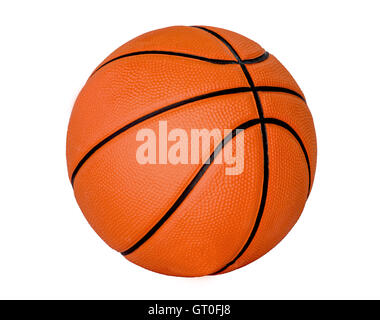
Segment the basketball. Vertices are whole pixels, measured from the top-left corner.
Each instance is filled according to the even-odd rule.
[[[174,26],[145,33],[121,46],[96,67],[79,94],[72,111],[68,128],[66,151],[68,173],[77,202],[87,221],[104,242],[131,262],[149,270],[168,275],[188,277],[223,274],[242,267],[261,257],[278,244],[294,226],[301,214],[312,188],[316,166],[317,148],[314,124],[303,93],[289,72],[275,57],[253,41],[237,33],[216,27],[192,26]]]

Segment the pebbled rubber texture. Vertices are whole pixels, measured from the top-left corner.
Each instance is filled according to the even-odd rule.
[[[301,214],[314,178],[316,163],[316,141],[313,121],[300,88],[289,73],[274,56],[268,54],[256,43],[234,32],[214,27],[171,27],[150,32],[132,40],[118,49],[100,64],[78,96],[70,120],[67,139],[67,154],[68,170],[79,206],[92,227],[106,243],[117,251],[126,253],[126,258],[144,268],[165,274],[181,276],[199,276],[221,272],[228,272],[254,261],[275,246],[291,229]],[[168,129],[181,128],[189,133],[192,128],[233,129],[252,119],[255,125],[244,130],[245,148],[244,172],[238,176],[225,176],[225,166],[212,163],[179,205],[159,227],[155,227],[178,199],[204,164],[141,165],[136,162],[136,149],[142,143],[136,141],[137,130],[147,127],[157,133],[159,121],[167,121]],[[263,125],[266,129],[268,168],[266,199],[260,220],[258,214],[263,190],[264,172]],[[129,54],[136,51],[173,51],[180,55],[162,54]],[[210,148],[210,154],[222,139],[216,139]],[[276,125],[276,121],[286,123],[292,130]],[[210,59],[235,62],[216,63]],[[265,118],[272,118],[276,120],[265,124]],[[225,45],[218,37],[223,38],[232,48]],[[258,113],[257,98],[263,114]],[[202,59],[194,59],[186,55],[196,55]],[[130,251],[139,242],[139,246]]]
[[[281,241],[286,235],[297,221],[304,207],[308,193],[308,182],[305,176],[307,173],[307,166],[301,149],[298,143],[290,133],[283,128],[267,123],[269,159],[273,159],[270,163],[270,172],[266,204],[261,222],[254,239],[248,248],[240,258],[232,265],[222,272],[227,272],[239,268],[259,258],[266,253]]]
[[[185,275],[199,276],[213,273],[232,260],[249,236],[258,211],[263,177],[263,173],[261,169],[263,165],[262,146],[260,146],[261,131],[259,125],[245,130],[244,141],[247,150],[253,151],[245,155],[245,169],[240,176],[225,176],[225,165],[212,164],[200,181],[183,203],[172,216],[157,232],[154,236],[136,251],[126,257],[132,261],[151,270],[160,265],[159,273],[187,276]],[[244,190],[244,192],[237,192],[237,190]],[[221,201],[221,197],[225,198],[225,201]]]
[[[68,164],[70,176],[79,161],[91,147],[111,133],[138,118],[165,106],[186,99],[220,90],[248,86],[247,82],[238,65],[219,65],[178,57],[157,55],[155,56],[136,56],[118,60],[101,69],[90,78],[78,97],[71,116],[67,145],[69,157]]]
[[[191,128],[205,128],[210,130],[216,127],[234,128],[244,122],[258,116],[252,107],[251,93],[240,93],[231,95],[216,97],[197,102],[175,109],[139,124],[112,140],[93,155],[80,170],[74,184],[75,194],[83,212],[86,212],[86,217],[92,226],[98,233],[111,247],[120,252],[126,250],[146,234],[170,207],[192,178],[200,168],[202,164],[176,164],[157,165],[151,164],[141,165],[136,162],[136,151],[141,142],[135,140],[137,132],[140,128],[151,129],[158,135],[158,121],[167,121],[169,131],[176,128],[181,128],[186,130],[189,136]],[[209,148],[213,150],[214,144]]]

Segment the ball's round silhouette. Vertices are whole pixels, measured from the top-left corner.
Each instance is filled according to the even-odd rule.
[[[135,264],[159,273],[180,276],[198,276],[228,272],[241,267],[261,257],[283,239],[299,218],[311,189],[316,166],[316,140],[313,121],[302,92],[291,75],[272,54],[266,52],[260,45],[239,34],[221,28],[175,26],[146,33],[128,42],[116,50],[97,67],[79,94],[71,115],[67,137],[67,161],[69,174],[77,201],[88,222],[105,242]],[[203,141],[196,147],[192,138],[197,130],[207,129],[213,134],[207,156],[195,153],[203,148]],[[139,155],[150,155],[149,162],[144,164],[139,161],[138,152],[148,140],[157,144],[154,150],[148,148]],[[186,134],[188,150],[181,149],[179,133]],[[228,162],[227,149],[232,152],[232,161]],[[235,174],[227,174],[233,167]]]

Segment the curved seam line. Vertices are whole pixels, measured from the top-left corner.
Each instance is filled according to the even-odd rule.
[[[257,85],[256,90],[256,91],[263,92],[274,92],[285,93],[293,95],[300,98],[306,103],[305,99],[300,95],[296,92],[290,89],[280,87],[258,86]],[[74,170],[71,179],[71,183],[73,184],[74,179],[79,169],[89,157],[88,153],[91,153],[90,156],[94,153],[92,149],[81,159],[76,168]],[[132,123],[129,124],[123,127],[114,133],[110,135],[116,137],[118,132],[124,128],[129,127],[124,130],[126,130],[132,127]],[[244,90],[238,92],[247,92],[251,91],[251,87],[236,87],[238,88],[234,88],[230,89],[246,88],[247,90],[242,91]],[[107,137],[92,148],[97,148],[99,144],[100,144],[104,145],[103,140],[107,139],[109,137]],[[150,119],[149,114],[148,114],[140,118],[148,117],[144,120]],[[163,111],[168,111],[170,110],[169,106],[163,108],[168,108],[169,109]],[[133,122],[138,121],[141,119],[139,118]],[[154,116],[159,114],[161,113],[156,113],[158,114],[152,115]],[[197,101],[202,100],[200,99],[198,100],[194,100]],[[162,107],[161,109],[157,109],[159,110],[163,109]],[[231,90],[229,89],[224,89],[227,90]],[[225,93],[228,94],[232,94],[230,93]],[[173,105],[176,104],[175,102]],[[82,160],[85,159],[86,157],[86,160]],[[221,91],[216,91],[219,92]],[[217,96],[219,95],[214,95]],[[214,96],[209,96],[212,97]],[[194,99],[196,98],[195,96]],[[176,102],[179,103],[181,102]]]
[[[241,59],[239,55],[229,42],[216,32],[203,27],[197,27],[195,28],[199,28],[214,35],[216,37],[231,51],[239,63],[244,74],[252,90],[256,106],[257,111],[259,115],[260,121],[260,126],[262,135],[263,149],[264,174],[261,198],[258,212],[255,221],[253,228],[247,241],[243,247],[238,253],[233,260],[228,263],[222,268],[213,274],[220,273],[226,269],[240,258],[250,245],[258,230],[261,220],[265,206],[268,188],[269,174],[268,144],[267,137],[266,127],[265,127],[263,110],[260,98],[256,89],[252,78],[250,74],[245,65],[241,63]]]
[[[268,124],[272,124],[280,127],[288,131],[296,140],[298,144],[301,148],[303,152],[307,164],[308,174],[308,184],[307,197],[308,197],[310,193],[311,183],[311,172],[309,159],[308,154],[302,140],[293,128],[287,123],[281,120],[274,118],[266,118],[265,117],[264,122]],[[225,270],[225,266],[217,271],[210,275],[214,275],[221,272]]]
[[[306,103],[306,100],[302,95],[295,91],[284,87],[266,86],[256,86],[256,90],[262,92],[268,92],[285,93],[290,94],[295,96],[301,99]]]
[[[120,253],[124,256],[130,254],[136,250],[148,240],[170,217],[183,202],[200,180],[214,160],[226,144],[241,132],[235,132],[238,130],[245,130],[257,124],[261,123],[261,119],[252,119],[235,128],[232,132],[221,141],[196,175],[177,199],[176,201],[159,221],[137,242],[127,250]],[[308,195],[310,192],[310,167],[308,154],[301,139],[292,127],[284,121],[274,118],[265,118],[265,123],[277,125],[285,129],[295,137],[303,152],[308,166],[309,176],[309,180]]]
[[[154,50],[150,51],[143,51],[133,52],[116,57],[104,63],[94,70],[90,77],[94,75],[94,74],[105,66],[115,61],[125,58],[133,56],[144,55],[163,55],[176,56],[188,58],[202,61],[210,63],[223,65],[232,64],[239,64],[239,62],[232,60],[217,59],[209,58],[201,56],[178,52],[166,51],[157,51]],[[253,64],[261,62],[265,60],[269,57],[269,52],[264,52],[263,54],[255,58],[242,60],[242,63]]]
[[[198,172],[185,189],[170,208],[165,214],[141,239],[128,249],[120,253],[124,256],[130,254],[136,250],[154,235],[154,234],[170,217],[183,202],[200,180],[207,170],[211,165],[216,157],[228,142],[232,140],[236,135],[245,130],[261,122],[260,119],[252,119],[240,125],[229,133],[217,146]]]
[[[244,64],[254,64],[265,61],[265,60],[269,58],[270,55],[269,52],[265,51],[262,55],[257,57],[258,58],[247,59],[241,60],[241,63]]]
[[[242,60],[233,47],[221,36],[217,33],[204,27],[195,27],[210,33],[219,39],[233,54],[238,61],[211,59],[194,55],[170,52],[144,52],[127,54],[110,60],[96,69],[92,75],[102,67],[116,60],[129,56],[143,54],[163,54],[176,55],[184,57],[192,58],[213,63],[222,64],[239,64],[249,84],[250,88],[246,87],[239,87],[249,90],[239,91],[242,92],[246,92],[251,91],[253,94],[257,110],[259,114],[259,119],[254,119],[255,123],[256,124],[260,123],[262,134],[264,153],[264,175],[263,188],[259,212],[256,218],[254,226],[249,238],[243,248],[233,260],[220,270],[215,273],[221,272],[234,263],[244,253],[251,243],[258,229],[264,208],[268,186],[268,179],[269,175],[268,164],[269,164],[268,157],[267,135],[265,125],[266,122],[263,113],[263,111],[258,91],[271,91],[275,88],[278,90],[273,92],[283,92],[292,94],[299,97],[304,100],[302,96],[290,89],[275,87],[268,87],[264,86],[260,87],[255,87],[253,80],[245,65],[247,63],[255,63],[263,61],[268,58],[269,54],[266,52],[258,58]],[[86,160],[99,148],[109,141],[131,127],[141,122],[165,111],[168,106],[159,110],[159,113],[153,112],[145,119],[140,118],[131,123],[130,127],[126,128],[127,126],[120,129],[106,138],[88,152],[84,158],[80,161],[84,160],[81,166],[78,164],[73,173],[72,178],[72,184],[74,181],[75,175]],[[207,169],[212,162],[214,158],[220,151],[226,142],[225,139],[221,142],[221,148],[218,151],[219,146],[214,150],[209,159],[209,164],[204,164],[196,176],[181,195],[184,195],[184,199],[204,174]],[[180,199],[180,197],[173,206],[174,208],[172,212],[165,219],[165,215],[156,226],[151,229],[152,233],[144,240],[145,236],[139,240],[143,243],[137,246],[138,242],[132,247],[121,254],[125,255],[134,251],[153,235],[170,216],[183,201],[182,199],[176,207],[175,205]],[[236,131],[239,127],[233,130],[234,134],[231,139],[236,135]],[[308,157],[306,152],[305,156],[308,163]],[[310,182],[310,168],[309,170],[309,184]],[[303,145],[301,139],[300,142],[301,148]],[[186,193],[187,188],[191,189]],[[194,180],[196,180],[193,186],[192,185]],[[229,92],[233,94],[238,92]],[[200,98],[194,101],[202,100]],[[141,121],[134,123],[140,119]],[[293,129],[289,125],[289,129]],[[186,100],[179,102],[180,103],[186,101]],[[297,135],[292,134],[297,138]],[[185,102],[188,103],[195,101]],[[195,179],[199,176],[198,180]],[[136,245],[137,247],[133,249]]]
[[[279,126],[285,129],[292,134],[295,139],[296,139],[302,150],[305,157],[306,163],[307,161],[308,175],[308,182],[309,180],[308,189],[308,194],[307,194],[309,197],[311,186],[311,169],[310,162],[307,150],[302,140],[295,130],[287,123],[283,121],[276,118],[265,118],[265,123],[272,124]]]
[[[162,108],[156,110],[143,116],[124,126],[118,130],[108,136],[98,143],[87,152],[83,158],[79,161],[72,174],[71,179],[71,184],[74,185],[74,180],[80,169],[89,158],[99,149],[104,145],[122,133],[138,124],[155,116],[187,104],[214,97],[219,96],[238,93],[250,92],[252,88],[246,87],[237,87],[233,88],[225,89],[204,94],[190,98],[174,103]]]
[[[288,131],[296,140],[298,144],[301,148],[303,152],[307,164],[308,174],[308,186],[307,197],[309,196],[311,187],[311,171],[309,157],[306,149],[302,140],[293,128],[287,123],[279,119],[275,118],[265,118],[264,121],[265,123],[270,124],[276,125]],[[211,274],[214,275],[223,271],[227,268],[223,266],[223,268]]]

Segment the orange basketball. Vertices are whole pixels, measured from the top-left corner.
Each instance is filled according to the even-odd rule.
[[[312,187],[316,164],[317,147],[314,125],[302,91],[289,73],[273,55],[266,52],[260,45],[237,33],[214,27],[200,27],[174,26],[146,33],[126,43],[115,51],[99,65],[89,78],[76,100],[71,116],[67,136],[67,161],[69,174],[77,202],[91,226],[106,243],[134,263],[155,272],[178,276],[199,276],[224,273],[242,267],[264,255],[283,239],[299,218]],[[196,154],[207,144],[201,137],[195,138],[195,133],[210,133],[209,155]],[[228,162],[227,149],[230,153],[235,162]],[[146,156],[148,160],[143,164],[139,159]],[[196,141],[201,143],[194,147]]]

